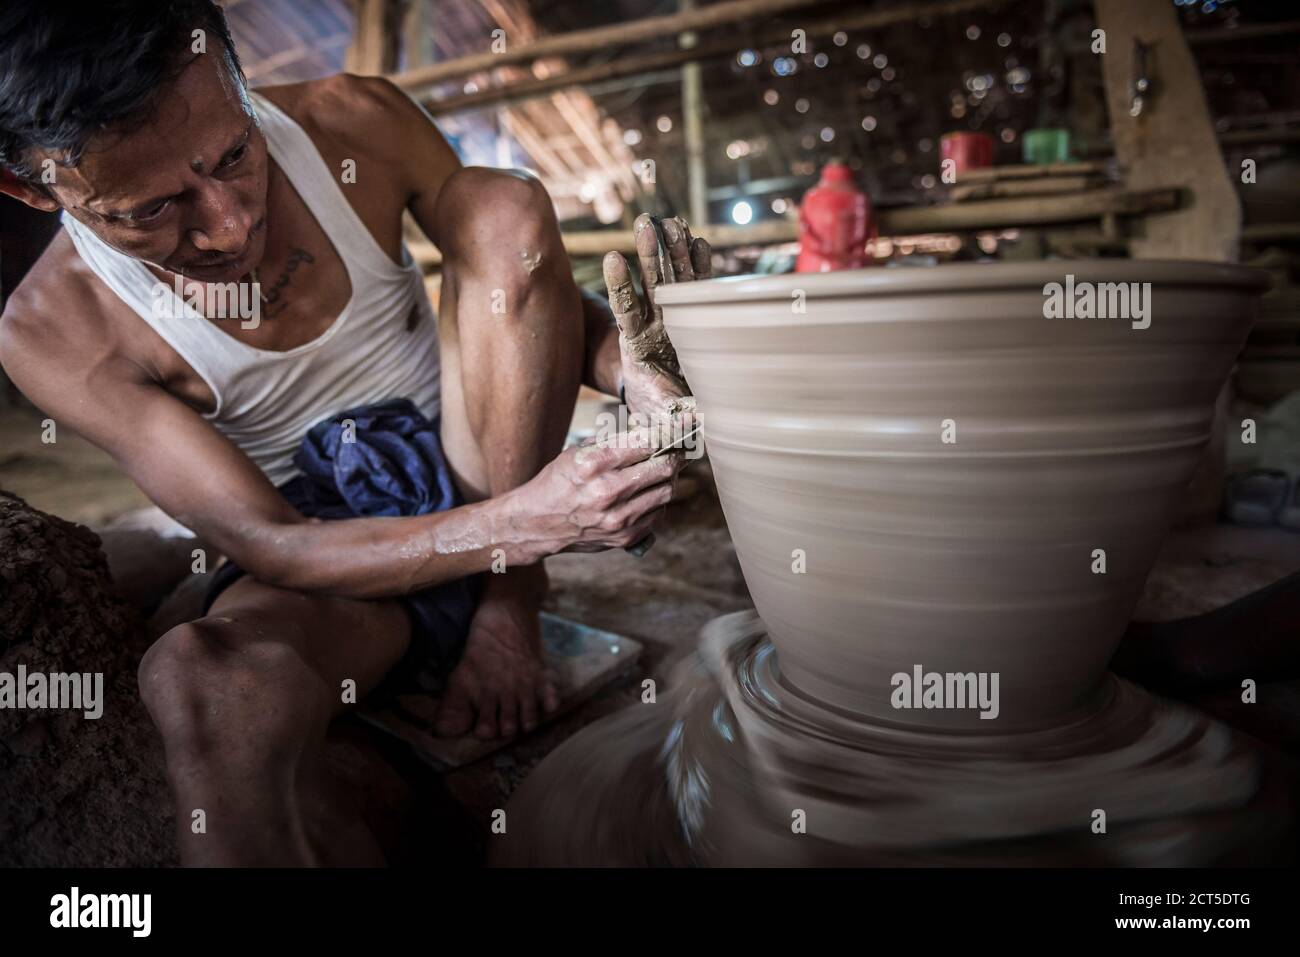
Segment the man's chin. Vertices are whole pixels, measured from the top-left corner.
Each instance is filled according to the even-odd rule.
[[[185,266],[170,270],[179,273],[187,279],[200,282],[213,284],[239,281],[250,272],[252,257],[246,255],[237,259],[216,265],[202,266]]]
[[[207,283],[223,283],[236,282],[249,274],[251,270],[259,266],[264,255],[264,238],[261,234],[260,222],[254,229],[243,251],[238,256],[211,264],[180,264],[175,267],[168,265],[169,272],[179,273],[192,280]]]

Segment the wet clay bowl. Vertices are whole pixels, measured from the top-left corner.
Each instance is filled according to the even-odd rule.
[[[1263,271],[1210,263],[1095,260],[949,266],[712,280],[659,288],[665,324],[699,404],[724,512],[752,598],[776,648],[781,682],[795,694],[876,723],[1000,733],[1082,720],[1104,692],[1103,676],[1210,433],[1213,404],[1255,317],[1257,298],[1269,281]],[[982,719],[975,708],[898,708],[891,704],[896,674],[914,675],[917,665],[925,672],[998,675],[998,718]],[[1044,303],[1069,274],[1076,298],[1088,283],[1135,283],[1150,305],[1148,328],[1140,318],[1046,318]]]

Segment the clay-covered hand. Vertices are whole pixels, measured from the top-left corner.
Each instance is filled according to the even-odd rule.
[[[611,307],[620,330],[621,369],[625,396],[630,411],[648,414],[672,414],[694,406],[674,350],[663,327],[661,308],[655,303],[655,289],[665,281],[662,269],[671,269],[674,282],[711,278],[711,250],[703,238],[693,238],[685,221],[678,217],[663,221],[668,262],[661,266],[656,235],[649,216],[643,213],[635,222],[633,229],[646,302],[637,295],[627,262],[619,252],[610,252],[604,257],[603,270]]]
[[[672,497],[674,479],[685,463],[685,454],[679,449],[653,454],[674,441],[670,430],[646,428],[616,434],[605,442],[576,446],[563,451],[531,480],[510,493],[510,525],[522,551],[521,559],[528,563],[562,551],[598,551],[632,545],[645,537]],[[688,412],[680,417],[680,428],[688,432],[696,426],[695,417]]]

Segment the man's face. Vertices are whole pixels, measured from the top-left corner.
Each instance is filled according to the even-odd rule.
[[[50,187],[61,206],[110,245],[128,255],[203,282],[235,282],[260,263],[264,252],[267,179],[267,149],[242,86],[235,81],[219,52],[197,56],[162,95],[145,123],[132,123],[125,131],[110,129],[92,140],[76,168],[55,165],[55,183]]]

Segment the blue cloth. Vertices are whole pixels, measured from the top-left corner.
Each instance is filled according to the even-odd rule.
[[[287,483],[281,490],[305,513],[324,519],[411,516],[446,510],[461,503],[443,454],[436,423],[430,423],[408,399],[396,399],[370,406],[351,409],[312,427],[293,460],[304,475]]]
[[[406,398],[346,410],[310,428],[293,460],[303,474],[280,486],[279,491],[302,515],[330,520],[366,517],[416,516],[451,509],[463,504],[441,447],[437,422],[431,422]],[[437,692],[460,656],[481,591],[482,577],[477,575],[437,585],[398,599],[410,615],[412,630],[411,647],[381,691],[423,690]],[[217,571],[205,601],[204,614],[222,591],[246,572],[229,561]]]

